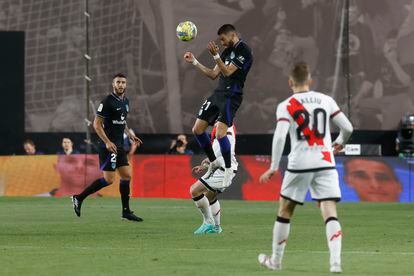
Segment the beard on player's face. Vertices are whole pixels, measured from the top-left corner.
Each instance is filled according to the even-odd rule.
[[[227,47],[232,47],[234,46],[233,37],[234,39],[234,35],[233,33],[229,33],[227,34],[221,34],[220,37],[220,41],[222,45],[222,46]]]
[[[126,87],[113,86],[114,91],[117,95],[121,95],[125,93],[125,91]]]

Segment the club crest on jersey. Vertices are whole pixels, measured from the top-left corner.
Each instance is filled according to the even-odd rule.
[[[111,163],[112,170],[113,169],[117,168],[116,167],[116,163]]]
[[[235,57],[235,53],[232,51],[230,55],[230,59],[234,59]]]
[[[122,113],[120,118],[122,119],[120,120],[124,120],[125,118],[124,114]]]

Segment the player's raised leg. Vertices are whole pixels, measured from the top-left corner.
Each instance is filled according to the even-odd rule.
[[[81,207],[83,202],[86,198],[87,197],[92,194],[95,193],[103,188],[112,184],[115,178],[115,172],[113,171],[103,171],[103,177],[95,180],[78,195],[74,195],[71,197],[75,213],[79,218],[81,215]]]
[[[223,182],[223,186],[227,187],[231,181],[232,177],[231,160],[231,145],[227,136],[228,126],[227,124],[222,122],[218,122],[217,125],[217,132],[216,136],[220,146],[220,150],[224,160],[225,166],[225,172]],[[230,127],[232,123],[231,121],[230,125]]]
[[[282,270],[282,261],[284,253],[285,247],[287,243],[290,231],[290,218],[292,217],[296,204],[296,203],[287,199],[281,197],[279,203],[279,209],[277,218],[274,225],[273,231],[272,252],[271,256],[264,254],[260,254],[258,258],[260,264],[272,270]]]
[[[208,201],[207,197],[203,194],[207,192],[207,190],[203,184],[198,180],[197,182],[193,184],[190,188],[190,194],[196,206],[200,211],[202,215],[203,219],[203,223],[202,224],[194,233],[195,234],[204,234],[214,229],[214,221],[212,215],[211,209],[209,203],[209,199]]]
[[[338,273],[342,273],[341,262],[341,255],[342,237],[342,233],[341,226],[338,220],[337,212],[336,207],[336,201],[329,200],[325,201],[320,201],[320,207],[321,213],[326,225],[326,233],[327,241],[330,253],[330,272]]]
[[[127,166],[122,166],[118,168],[118,172],[120,176],[120,184],[119,189],[121,197],[122,205],[122,219],[139,222],[143,221],[143,219],[135,215],[130,209],[129,202],[130,196],[130,190],[131,170],[129,165]]]
[[[213,173],[215,169],[219,167],[214,151],[212,147],[212,143],[210,137],[206,132],[206,130],[209,125],[210,124],[206,121],[201,119],[197,119],[193,127],[192,131],[195,136],[196,139],[201,148],[203,149],[207,156],[210,162],[209,167],[205,175],[206,179],[207,178]]]

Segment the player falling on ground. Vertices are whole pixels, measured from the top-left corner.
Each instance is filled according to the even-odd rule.
[[[101,140],[99,147],[100,168],[103,172],[103,177],[96,180],[81,193],[77,195],[72,196],[72,200],[75,213],[79,218],[81,215],[81,207],[84,199],[88,196],[113,183],[115,176],[115,171],[118,171],[120,178],[120,184],[119,188],[121,196],[122,206],[122,219],[133,221],[143,221],[130,210],[129,201],[131,170],[128,162],[127,155],[123,147],[123,136],[124,132],[128,135],[129,139],[139,146],[143,142],[131,132],[129,130],[127,126],[126,119],[129,112],[129,100],[125,97],[125,93],[127,81],[123,74],[116,74],[112,80],[113,92],[104,99],[99,105],[93,126]]]
[[[211,134],[212,146],[217,161],[220,167],[207,177],[205,176],[202,177],[190,187],[190,193],[195,204],[202,214],[203,220],[202,225],[193,234],[208,234],[221,233],[222,229],[220,224],[221,210],[220,204],[217,198],[218,193],[222,193],[227,188],[231,185],[231,181],[236,174],[238,165],[235,155],[236,132],[234,126],[229,127],[226,135],[230,143],[231,151],[231,177],[227,187],[223,182],[224,174],[224,160],[221,154],[220,147],[217,137],[216,139],[217,122]],[[208,169],[209,161],[207,157],[200,165],[193,168],[193,171],[198,174]]]
[[[284,147],[287,133],[290,135],[291,149],[288,159],[288,167],[283,179],[280,196],[278,215],[273,230],[273,252],[271,256],[260,254],[258,258],[261,264],[272,270],[280,270],[282,266],[282,259],[285,247],[288,240],[290,228],[290,220],[297,204],[303,205],[308,188],[313,199],[318,201],[323,219],[326,225],[326,234],[330,255],[330,272],[341,272],[341,226],[337,217],[336,203],[341,197],[338,175],[335,166],[334,154],[341,150],[351,135],[353,128],[346,116],[342,113],[334,100],[329,96],[310,90],[310,86],[312,82],[309,67],[306,63],[299,63],[292,69],[289,79],[289,84],[293,91],[293,95],[278,105],[277,112],[277,125],[274,135],[272,149],[272,159],[271,168],[261,176],[260,181],[265,183],[277,172]],[[332,145],[329,123],[331,119],[340,129],[340,134]]]
[[[223,181],[223,186],[229,186],[233,175],[231,167],[231,146],[227,135],[228,128],[232,126],[236,112],[242,102],[244,82],[252,64],[253,60],[250,48],[240,39],[234,26],[230,24],[225,24],[219,28],[218,33],[221,43],[225,48],[220,57],[218,50],[218,46],[213,42],[208,43],[208,48],[216,63],[215,67],[212,69],[207,68],[198,61],[191,52],[186,52],[184,58],[187,62],[191,63],[199,69],[203,74],[212,79],[216,79],[219,75],[219,84],[210,97],[205,101],[200,110],[196,121],[192,130],[199,144],[206,154],[210,162],[209,167],[204,177],[208,178],[220,165],[213,150],[209,136],[205,131],[209,125],[213,125],[217,121],[217,138],[225,165]]]

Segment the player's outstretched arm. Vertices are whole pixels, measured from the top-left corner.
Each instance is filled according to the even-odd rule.
[[[184,54],[184,58],[186,62],[191,63],[200,71],[205,75],[211,79],[216,79],[220,73],[220,69],[216,66],[212,69],[208,68],[199,62],[198,61],[191,52],[187,52]]]
[[[286,121],[279,121],[275,130],[273,138],[272,147],[272,157],[271,166],[268,171],[267,171],[260,177],[260,181],[261,183],[265,183],[269,181],[272,176],[276,173],[279,168],[279,164],[282,156],[286,140],[286,137],[289,130],[290,124],[290,122]]]
[[[343,149],[344,146],[349,139],[353,131],[353,127],[351,123],[345,115],[341,112],[340,112],[332,118],[333,123],[339,127],[340,128],[340,132],[338,137],[337,138],[333,143],[334,150],[334,154],[336,154]]]
[[[111,142],[105,133],[103,126],[104,119],[102,117],[98,116],[96,116],[93,123],[93,126],[96,132],[101,139],[105,144],[107,149],[112,152],[117,153],[117,149],[116,145]]]
[[[226,66],[225,64],[220,57],[219,52],[218,54],[219,49],[215,42],[213,41],[209,43],[208,46],[209,51],[213,57],[217,65],[216,65],[219,69],[219,70],[223,75],[227,77],[233,74],[238,68],[232,63]]]

